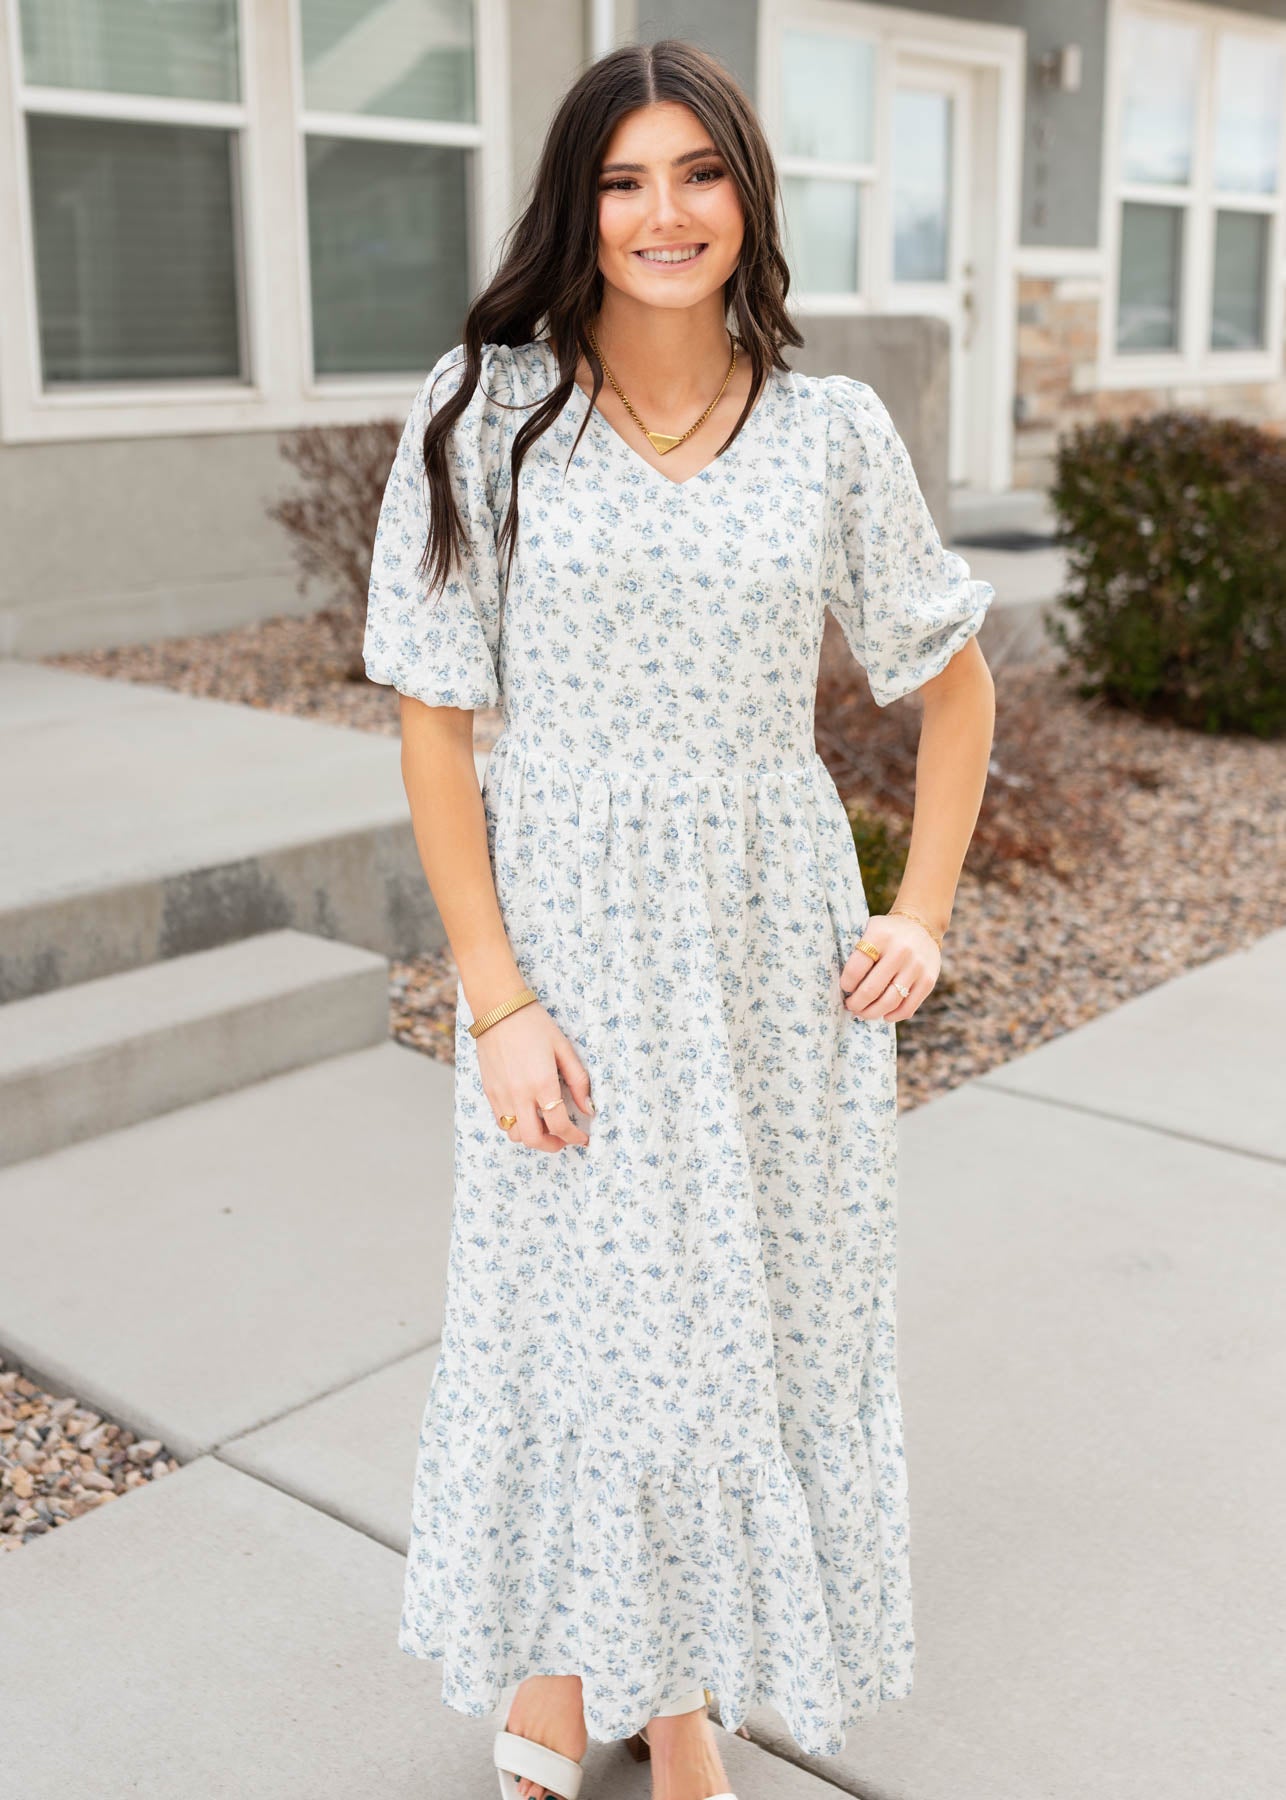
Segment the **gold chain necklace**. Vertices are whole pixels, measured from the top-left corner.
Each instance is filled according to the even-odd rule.
[[[652,431],[645,425],[620,387],[601,352],[592,327],[587,327],[590,342],[603,365],[607,378],[631,416],[644,432],[659,453],[665,454],[685,441],[705,422],[722,396],[735,369],[737,354],[736,339],[732,340],[732,358],[728,372],[720,389],[706,410],[686,432],[679,436]]]

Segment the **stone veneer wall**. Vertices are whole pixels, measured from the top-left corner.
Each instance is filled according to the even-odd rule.
[[[1286,368],[1276,380],[1246,383],[1177,382],[1166,386],[1100,389],[1095,386],[1101,285],[1091,277],[1019,277],[1013,486],[1044,490],[1053,480],[1055,451],[1060,434],[1078,423],[1107,418],[1124,419],[1170,407],[1229,414],[1256,421],[1286,435]]]

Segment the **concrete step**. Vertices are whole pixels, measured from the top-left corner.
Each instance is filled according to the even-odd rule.
[[[388,971],[386,958],[367,950],[287,929],[0,1005],[0,1167],[173,1110],[307,1063],[380,1043],[388,1037]]]
[[[1013,489],[998,493],[962,486],[951,488],[948,503],[949,528],[952,536],[1013,535],[1016,540],[1050,535],[1056,527],[1056,515],[1044,489]]]
[[[390,1041],[312,1064],[0,1170],[0,1352],[52,1391],[76,1393],[96,1410],[162,1440],[182,1460],[202,1453],[433,1343],[440,1337],[451,1211],[453,1069]]]
[[[441,946],[445,936],[416,851],[401,775],[398,737],[323,725],[247,707],[20,662],[0,660],[0,901],[0,1003],[288,927],[404,958]]]

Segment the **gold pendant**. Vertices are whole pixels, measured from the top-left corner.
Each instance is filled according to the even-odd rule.
[[[657,432],[647,431],[649,439],[657,451],[663,454],[668,452],[681,442],[683,438]]]

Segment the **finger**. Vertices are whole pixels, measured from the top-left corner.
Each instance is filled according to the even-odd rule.
[[[574,1100],[582,1112],[591,1115],[595,1110],[590,1088],[590,1077],[569,1039],[564,1038],[555,1044],[555,1054],[561,1074],[572,1094]]]
[[[913,1015],[922,997],[919,993],[916,985],[909,982],[903,983],[910,988],[910,995],[905,999],[893,989],[894,994],[898,1001],[898,1005],[881,1015],[886,1022],[893,1023],[903,1022]]]
[[[524,1144],[531,1148],[560,1151],[564,1148],[563,1141],[546,1130],[542,1122],[536,1103],[535,1095],[529,1095],[516,1102],[513,1108],[518,1114],[517,1129]]]
[[[855,945],[841,971],[840,978],[841,987],[846,994],[855,991],[889,953],[882,950],[880,958],[872,958],[864,951],[859,950]],[[875,939],[865,930],[859,937],[858,942],[875,943]]]
[[[847,1009],[856,1016],[866,1018],[881,1018],[902,1003],[902,997],[893,984],[895,979],[913,991],[914,972],[888,966],[888,959],[882,959],[885,965],[879,970],[878,985],[874,992],[867,992],[865,984],[861,982],[845,1003]]]
[[[907,999],[913,995],[915,978],[913,972],[903,969],[892,974],[876,1005],[876,1015],[887,1020],[889,1016],[905,1003],[901,988],[908,989]]]
[[[852,970],[851,983],[846,992],[845,1004],[849,1010],[860,1012],[871,1007],[884,993],[890,984],[893,973],[891,953],[886,952],[877,963],[860,954],[857,959],[862,967]],[[905,985],[909,985],[906,976],[900,976]]]
[[[523,1108],[520,1102],[510,1101],[505,1104],[495,1106],[496,1125],[501,1128],[509,1141],[515,1144],[523,1144],[527,1141],[523,1134]],[[500,1119],[514,1117],[514,1123],[506,1127],[500,1127]],[[546,1134],[541,1133],[546,1137],[546,1142],[537,1144],[531,1147],[548,1147],[549,1143],[558,1141],[548,1139]]]
[[[559,1100],[552,1106],[541,1109],[546,1131],[569,1144],[586,1145],[589,1141],[587,1134],[572,1119],[564,1099],[560,1096]]]

